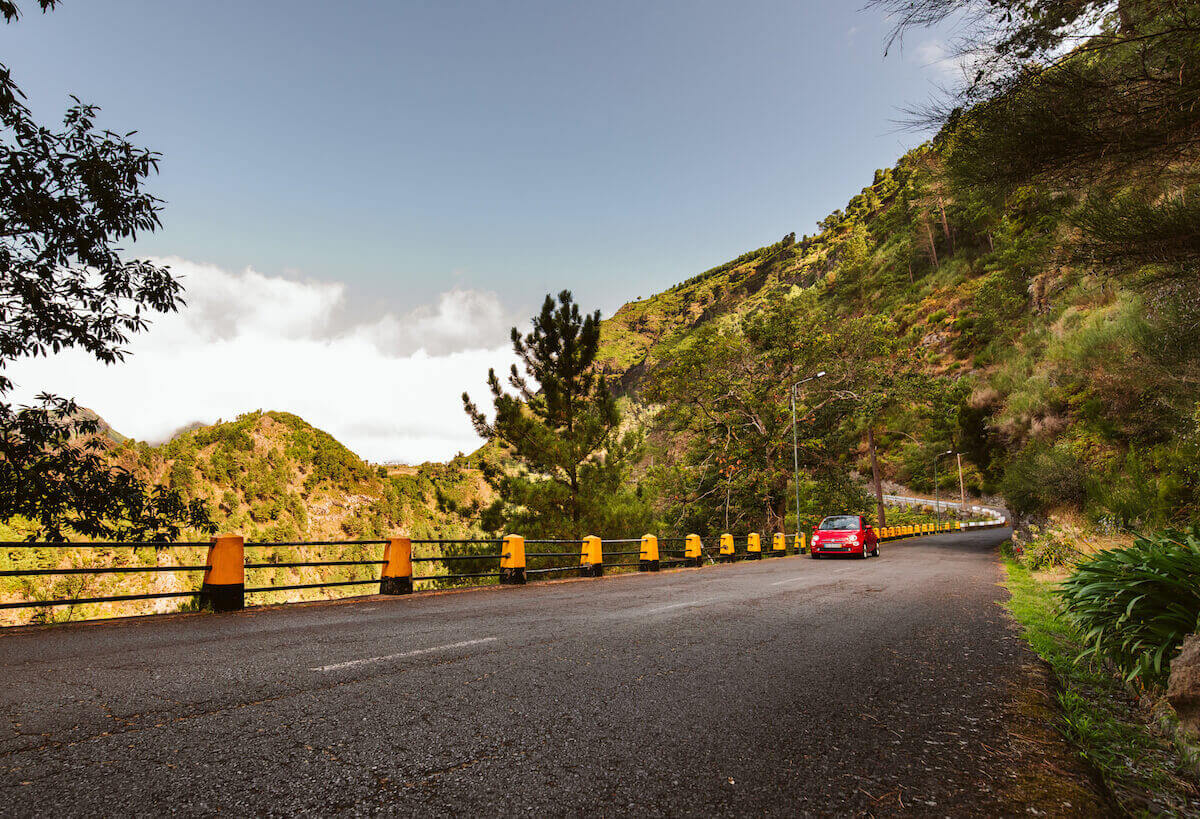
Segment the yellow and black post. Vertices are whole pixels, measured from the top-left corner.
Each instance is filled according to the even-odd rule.
[[[806,541],[806,536],[802,533],[797,533],[794,538],[794,545],[798,554],[805,554],[807,550]]]
[[[772,544],[772,556],[785,556],[787,552],[786,534],[778,532],[773,535]]]
[[[658,542],[655,535],[647,534],[642,537],[641,542],[641,548],[639,566],[639,571],[644,572],[656,572],[660,570],[660,562]]]
[[[380,593],[386,595],[399,595],[412,593],[413,587],[411,549],[411,540],[407,538],[390,538],[385,546],[384,559],[385,563],[381,574]]]
[[[747,545],[747,559],[762,559],[761,540],[760,536],[757,532],[748,534]]]
[[[688,565],[698,567],[702,565],[702,546],[700,537],[695,534],[688,534],[685,539],[685,559]]]
[[[199,602],[201,607],[217,612],[237,611],[244,608],[245,578],[244,540],[242,536],[223,535],[211,539]]]
[[[601,577],[603,573],[602,544],[600,538],[595,536],[588,536],[583,539],[581,552],[580,577]]]
[[[523,536],[515,535],[506,535],[503,542],[500,565],[500,576],[499,583],[509,585],[526,583],[526,561],[525,544]]]
[[[735,559],[735,548],[733,535],[729,533],[723,533],[720,537],[719,559],[723,562],[733,562]]]

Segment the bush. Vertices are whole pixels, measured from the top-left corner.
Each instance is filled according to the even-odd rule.
[[[1076,545],[1084,538],[1078,527],[1068,525],[1048,527],[1044,530],[1032,525],[1029,527],[1031,538],[1026,542],[1021,542],[1016,534],[1013,538],[1021,547],[1020,560],[1028,568],[1033,571],[1057,568],[1073,564],[1078,560],[1081,554]]]
[[[1067,619],[1078,628],[1088,647],[1080,657],[1109,658],[1130,681],[1136,679],[1147,685],[1163,684],[1169,672],[1170,660],[1186,636],[1197,630],[1200,610],[1200,526],[1188,533],[1170,531],[1155,535],[1139,536],[1130,547],[1103,552],[1078,566],[1074,574],[1060,585],[1058,593],[1064,602]]]
[[[1086,472],[1077,455],[1064,442],[1054,447],[1035,440],[1028,444],[1007,467],[1001,482],[1001,491],[1015,514],[1043,513],[1062,505],[1077,507],[1086,499],[1085,488]]]

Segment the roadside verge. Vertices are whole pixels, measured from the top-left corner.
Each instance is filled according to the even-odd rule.
[[[1118,806],[1129,815],[1200,815],[1200,792],[1180,748],[1157,725],[1151,706],[1131,694],[1117,675],[1096,662],[1076,660],[1082,647],[1079,635],[1061,617],[1053,591],[1057,578],[1049,574],[1032,572],[1012,558],[1004,558],[1004,568],[1010,599],[1004,604],[1022,628],[1023,635],[1035,652],[1048,664],[1058,683],[1059,727],[1082,757],[1096,769]]]

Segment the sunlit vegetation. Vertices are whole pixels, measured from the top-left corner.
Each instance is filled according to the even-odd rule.
[[[480,470],[469,465],[467,459],[409,467],[371,466],[329,435],[287,412],[252,412],[229,421],[185,431],[158,448],[125,438],[106,449],[106,457],[142,480],[165,484],[188,500],[205,501],[219,532],[243,535],[247,542],[374,540],[403,535],[418,539],[482,537],[479,518],[492,496]],[[0,579],[0,599],[65,598],[198,589],[199,574],[135,574]],[[133,549],[116,546],[94,549],[12,547],[0,551],[0,569],[119,565],[203,565],[206,550],[189,548]],[[45,613],[22,610],[6,613],[3,623],[53,621],[187,609],[178,599],[137,603],[97,604],[58,608]],[[252,569],[247,584],[257,586],[349,581],[379,576],[377,566]],[[383,547],[375,545],[327,547],[291,546],[252,547],[247,553],[258,562],[280,563],[322,560],[379,560]],[[262,593],[254,596],[254,604],[367,593],[373,589],[367,585],[318,590]],[[35,529],[26,521],[13,519],[0,530],[0,540],[25,540]],[[179,541],[207,541],[208,532],[183,529]],[[422,572],[445,573],[445,564],[425,563]],[[440,557],[437,547],[420,546],[416,553]]]

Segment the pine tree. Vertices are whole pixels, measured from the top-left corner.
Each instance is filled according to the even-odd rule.
[[[641,449],[636,436],[619,436],[620,416],[615,398],[594,365],[600,338],[600,312],[583,315],[569,291],[563,290],[556,300],[548,294],[530,332],[523,336],[516,327],[512,331],[513,348],[524,369],[523,375],[514,364],[507,379],[515,394],[506,392],[494,370],[489,370],[488,383],[493,398],[494,418],[490,422],[464,392],[463,405],[479,435],[506,448],[518,467],[491,469],[488,479],[500,496],[484,523],[487,528],[517,530],[523,534],[577,539],[586,534],[609,534],[613,526],[633,527],[635,520],[612,520],[610,511],[623,503],[623,472]]]

